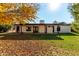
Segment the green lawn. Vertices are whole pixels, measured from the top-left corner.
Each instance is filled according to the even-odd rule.
[[[79,50],[79,35],[77,34],[60,34],[56,37],[59,37],[64,40],[48,40],[49,42],[55,44],[55,46],[62,48],[75,50]]]
[[[0,36],[0,52],[1,54],[0,55],[79,55],[79,34],[75,33],[61,34],[30,34],[22,33],[24,34],[17,33],[19,34],[15,33],[1,33]]]

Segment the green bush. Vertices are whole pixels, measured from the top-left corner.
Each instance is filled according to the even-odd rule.
[[[11,25],[0,25],[0,32],[7,32],[11,27]]]
[[[74,22],[71,26],[71,31],[74,32],[79,33],[79,25],[75,23]]]

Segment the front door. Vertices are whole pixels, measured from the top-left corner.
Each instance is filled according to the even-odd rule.
[[[60,26],[57,26],[57,33],[61,32],[60,31]]]
[[[18,33],[20,29],[18,25],[16,27],[16,32]]]
[[[33,26],[33,33],[38,33],[38,26]]]

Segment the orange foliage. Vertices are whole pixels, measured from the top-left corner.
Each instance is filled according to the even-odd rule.
[[[15,3],[17,4],[9,3],[3,3],[5,4],[1,3],[0,4],[0,24],[13,24],[13,22],[17,20],[18,21],[20,22],[18,23],[23,23],[25,19],[26,20],[32,20],[36,18],[36,15],[38,8],[37,9],[37,4],[27,4],[23,3],[25,4],[21,3]]]

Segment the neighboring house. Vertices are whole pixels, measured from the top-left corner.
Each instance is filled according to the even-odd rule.
[[[49,34],[58,33],[70,33],[71,32],[71,28],[70,24],[50,24],[41,23],[37,24],[15,24],[15,29],[13,29],[17,32],[31,33],[51,33]]]

